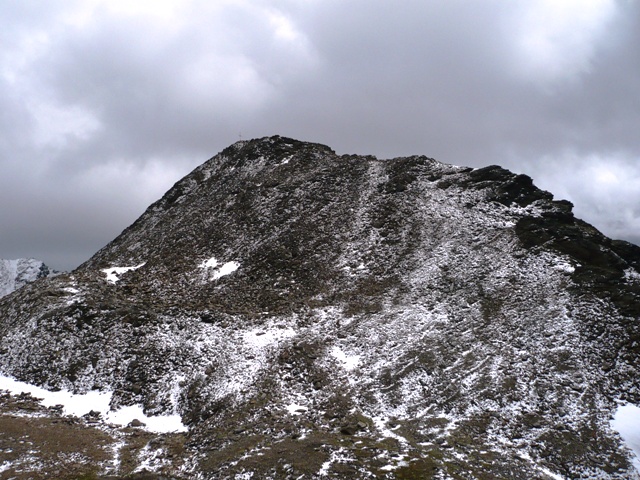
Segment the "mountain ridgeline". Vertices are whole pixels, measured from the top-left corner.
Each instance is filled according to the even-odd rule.
[[[276,136],[233,144],[180,180],[125,231],[72,273],[32,284],[0,300],[0,372],[52,389],[113,391],[112,408],[141,403],[148,414],[178,413],[189,428],[181,468],[164,465],[161,474],[176,478],[432,478],[637,478],[630,455],[609,423],[619,404],[640,404],[640,247],[610,239],[573,215],[571,204],[535,187],[531,179],[496,166],[476,169],[447,165],[421,155],[380,161],[373,156],[339,155],[326,146]]]

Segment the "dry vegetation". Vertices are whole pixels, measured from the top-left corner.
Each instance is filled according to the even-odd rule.
[[[95,418],[86,416],[81,418],[62,415],[58,409],[41,407],[37,399],[28,394],[14,395],[0,391],[0,480],[88,479],[129,478],[137,480],[167,478],[181,478],[176,475],[185,459],[184,436],[180,434],[154,434],[138,428],[108,425]],[[155,473],[146,472],[145,465],[161,465]]]

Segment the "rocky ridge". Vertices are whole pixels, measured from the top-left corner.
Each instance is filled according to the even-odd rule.
[[[189,428],[185,449],[189,458],[177,468],[162,467],[176,478],[380,478],[639,478],[610,420],[620,403],[640,404],[638,357],[640,346],[640,247],[609,239],[571,214],[571,204],[535,187],[531,179],[495,166],[478,169],[451,166],[423,156],[379,160],[372,156],[338,155],[326,146],[279,137],[271,137],[233,144],[183,178],[117,238],[72,273],[27,286],[0,301],[0,372],[49,388],[113,391],[112,407],[141,403],[148,414],[179,413]]]

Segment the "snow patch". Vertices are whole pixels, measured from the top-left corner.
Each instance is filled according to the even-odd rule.
[[[317,473],[318,476],[328,476],[329,470],[333,461],[329,460],[324,462],[323,463],[320,469]]]
[[[290,404],[285,407],[289,412],[290,414],[295,415],[299,415],[307,411],[308,409],[309,408],[293,403],[291,404]]]
[[[629,269],[624,270],[625,278],[626,281],[631,282],[640,282],[640,274],[636,270],[632,268],[627,268]]]
[[[213,257],[209,259],[202,262],[199,266],[201,268],[215,268],[219,265],[217,259]]]
[[[76,416],[81,416],[92,410],[97,411],[107,411],[109,408],[109,403],[111,399],[111,392],[104,392],[92,391],[85,394],[74,394],[63,390],[54,392],[23,382],[21,382],[6,376],[0,375],[0,390],[8,390],[11,394],[30,393],[33,397],[42,398],[41,402],[43,406],[48,407],[59,405],[63,405],[65,414]]]
[[[401,467],[404,467],[409,466],[409,463],[401,459],[395,465],[391,464],[389,464],[380,468],[380,470],[385,471],[392,471]],[[402,456],[403,459],[406,456]]]
[[[146,261],[140,264],[141,265],[126,267],[113,267],[100,270],[105,273],[107,282],[114,284],[120,280],[119,276],[126,272],[138,269],[145,265]]]
[[[146,416],[142,408],[139,404],[122,408],[116,411],[109,411],[104,416],[107,422],[122,425],[128,425],[132,420],[136,419],[145,424],[145,429],[157,433],[184,432],[188,430],[182,423],[179,415]]]
[[[575,267],[569,263],[565,261],[558,259],[556,263],[554,264],[552,268],[557,271],[571,274],[575,272]]]
[[[239,267],[239,263],[238,263],[234,261],[226,263],[220,267],[213,277],[215,279],[221,278],[223,276],[228,275],[236,271]]]
[[[297,333],[291,328],[259,328],[243,333],[244,345],[260,348],[266,347],[270,345],[288,338],[294,337]]]
[[[154,416],[150,417],[144,414],[142,407],[138,405],[125,407],[115,411],[110,411],[109,407],[111,400],[112,392],[106,392],[92,391],[85,394],[75,394],[62,390],[54,392],[23,382],[18,381],[0,374],[0,390],[8,390],[11,394],[29,393],[34,397],[42,399],[41,404],[46,407],[62,405],[65,414],[79,417],[88,413],[92,410],[102,413],[105,420],[110,423],[125,425],[129,424],[132,420],[137,419],[146,424],[146,430],[158,433],[179,432],[188,431],[182,423],[179,415]]]
[[[215,257],[209,259],[202,262],[198,265],[201,269],[205,270],[206,278],[216,280],[222,277],[230,274],[234,272],[239,268],[240,264],[234,261],[228,262],[218,267],[220,265],[218,261]]]
[[[254,472],[243,472],[236,474],[234,477],[235,480],[250,480],[253,478],[254,474]]]
[[[640,408],[632,404],[626,404],[618,407],[611,422],[611,427],[618,432],[628,447],[632,450],[635,455],[633,462],[634,467],[640,472]]]
[[[291,155],[283,159],[279,165],[284,165],[288,164],[293,157],[293,155]]]
[[[562,476],[553,472],[547,468],[537,465],[538,469],[550,477],[555,480],[567,480]]]
[[[356,368],[360,361],[360,356],[358,355],[347,356],[338,346],[334,346],[330,352],[330,354],[340,362],[345,370],[350,371]]]
[[[409,444],[408,440],[404,437],[393,432],[386,425],[389,419],[379,416],[377,417],[372,417],[372,419],[376,428],[383,436],[383,438],[393,438],[397,440],[403,445],[407,445]]]

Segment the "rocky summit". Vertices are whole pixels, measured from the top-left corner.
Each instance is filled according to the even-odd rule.
[[[572,215],[572,204],[535,187],[531,179],[496,166],[475,169],[447,165],[422,155],[384,160],[372,156],[338,155],[326,146],[276,136],[234,143],[178,182],[125,231],[75,271],[30,284],[0,300],[0,373],[51,390],[112,392],[111,410],[140,404],[147,415],[180,415],[186,433],[136,436],[136,443],[117,435],[105,428],[93,445],[103,453],[50,457],[61,478],[82,471],[86,478],[308,479],[321,478],[388,479],[638,479],[630,453],[610,422],[620,404],[640,404],[640,247],[611,239]],[[0,465],[17,478],[29,468],[0,448]],[[29,472],[29,478],[48,478],[43,463]]]

